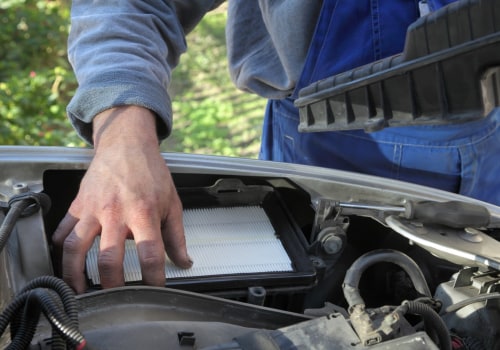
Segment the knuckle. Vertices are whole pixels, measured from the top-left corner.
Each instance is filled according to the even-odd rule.
[[[135,202],[135,208],[136,212],[140,215],[149,215],[155,211],[158,207],[154,200],[150,199],[140,199]]]
[[[83,206],[83,202],[80,198],[80,194],[77,195],[77,196],[72,202],[68,210],[69,213],[73,213],[77,214],[82,212],[84,207]]]
[[[159,211],[158,206],[153,203],[152,201],[148,200],[140,200],[134,204],[134,209],[130,216],[131,220],[135,222],[140,225],[146,225],[147,228],[152,224],[159,220]]]
[[[152,253],[148,254],[146,254],[142,257],[141,262],[143,269],[150,270],[155,270],[161,267],[165,264],[165,258],[164,254]]]
[[[123,262],[118,260],[116,254],[115,254],[109,250],[106,250],[99,253],[97,261],[100,274],[109,275],[116,272],[121,270]]]
[[[118,217],[122,209],[120,201],[119,201],[115,199],[108,201],[104,204],[101,207],[99,211],[102,213],[104,217],[108,217],[113,218]]]
[[[182,213],[183,209],[182,204],[180,200],[173,200],[175,201],[171,201],[170,206],[171,206],[171,210],[175,212],[176,213]]]
[[[64,238],[60,241],[63,247],[63,252],[67,254],[72,254],[70,255],[77,254],[81,249],[81,240],[74,234],[69,234],[64,240]]]

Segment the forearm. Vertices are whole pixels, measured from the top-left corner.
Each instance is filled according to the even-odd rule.
[[[158,118],[158,138],[167,137],[171,127],[171,103],[167,91],[172,70],[176,65],[180,56],[186,49],[183,26],[176,10],[175,1],[145,0],[96,1],[84,0],[73,0],[71,30],[68,42],[68,55],[80,85],[68,107],[68,115],[79,134],[90,143],[92,142],[92,121],[95,116],[110,108],[126,105],[134,105],[144,107],[152,111]],[[206,9],[194,3],[191,9],[201,18]],[[184,5],[183,11],[190,9]]]

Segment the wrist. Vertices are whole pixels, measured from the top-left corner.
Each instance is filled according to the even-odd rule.
[[[156,118],[153,112],[145,108],[137,106],[123,106],[107,110],[97,115],[93,121],[93,140],[96,151],[103,148],[107,148],[107,146],[117,146],[123,143],[129,145],[129,147],[135,147],[139,145],[143,147],[148,146],[158,148],[159,146],[156,129]]]

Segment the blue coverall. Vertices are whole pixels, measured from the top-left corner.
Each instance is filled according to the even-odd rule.
[[[486,119],[460,124],[432,126],[391,127],[374,133],[366,133],[362,130],[333,132],[298,133],[299,116],[298,109],[292,104],[301,88],[326,77],[399,53],[403,50],[407,27],[420,16],[418,1],[398,0],[391,1],[371,0],[324,0],[323,5],[302,74],[293,96],[287,99],[269,101],[265,117],[260,158],[270,160],[321,166],[407,181],[458,193],[500,205],[500,159],[496,159],[500,151],[500,130],[499,125],[500,113],[497,108]],[[454,0],[428,0],[427,4],[432,11]]]

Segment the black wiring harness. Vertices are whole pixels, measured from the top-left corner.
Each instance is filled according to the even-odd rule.
[[[52,349],[75,349],[79,350],[88,349],[86,342],[78,327],[78,313],[75,295],[72,289],[61,279],[51,276],[44,276],[33,279],[26,285],[0,314],[0,336],[3,335],[9,325],[11,342],[7,347],[8,350],[19,350],[28,348],[34,336],[41,314],[43,314],[51,325],[53,330],[52,335]],[[8,211],[0,227],[0,253],[2,252],[13,230],[18,218],[31,215],[41,209],[45,214],[50,207],[50,198],[44,193],[27,192],[15,195],[8,201]]]
[[[64,281],[52,276],[43,276],[34,279],[25,286],[0,315],[0,336],[4,333],[10,323],[11,342],[7,348],[8,350],[26,349],[34,336],[40,316],[42,312],[53,328],[52,349],[64,349],[68,348],[79,350],[88,349],[86,341],[78,327],[78,310],[74,292]]]

